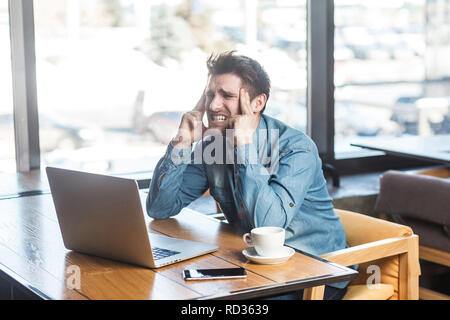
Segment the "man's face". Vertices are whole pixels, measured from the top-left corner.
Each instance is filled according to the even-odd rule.
[[[209,128],[214,128],[224,132],[228,126],[230,117],[241,113],[240,106],[239,92],[242,86],[242,82],[239,76],[231,73],[225,73],[227,74],[218,75],[210,77],[206,93],[206,110],[209,126]]]

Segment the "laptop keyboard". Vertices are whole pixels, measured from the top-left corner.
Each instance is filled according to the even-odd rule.
[[[157,247],[153,247],[152,249],[153,255],[153,259],[156,260],[158,260],[167,257],[177,254],[181,253],[179,252],[170,250]]]

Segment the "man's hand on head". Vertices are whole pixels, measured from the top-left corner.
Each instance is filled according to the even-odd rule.
[[[253,135],[257,128],[260,120],[260,116],[259,112],[254,112],[251,99],[247,90],[241,87],[240,92],[240,102],[241,114],[234,116],[230,119],[230,129],[234,129],[234,144],[236,147],[242,145],[249,144],[253,143]]]
[[[172,141],[173,146],[177,148],[183,149],[190,148],[193,143],[201,139],[202,139],[203,135],[206,130],[206,128],[202,121],[206,108],[205,104],[206,100],[205,95],[205,89],[193,110],[185,113],[182,118],[176,137]]]

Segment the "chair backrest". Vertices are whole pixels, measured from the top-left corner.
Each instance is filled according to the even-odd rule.
[[[375,241],[391,238],[395,238],[411,236],[414,233],[410,227],[361,214],[345,210],[335,209],[335,211],[339,216],[343,224],[346,234],[348,245],[351,247]],[[358,267],[359,275],[357,279],[352,281],[350,285],[359,284],[367,284],[368,279],[372,274],[372,266],[378,266],[381,272],[381,283],[393,285],[394,293],[390,299],[398,299],[399,295],[399,260],[397,255],[361,264]]]
[[[445,251],[450,253],[450,180],[424,175],[418,175],[392,170],[387,172],[381,177],[380,184],[380,190],[375,207],[375,212],[386,214],[396,222],[411,226],[420,237],[421,244],[433,248]]]
[[[346,234],[347,242],[350,247],[362,244],[385,239],[389,238],[404,237],[412,235],[413,231],[410,227],[391,222],[366,215],[344,210],[334,209],[339,216],[343,224]]]

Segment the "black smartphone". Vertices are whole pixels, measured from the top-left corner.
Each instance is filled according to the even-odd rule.
[[[245,268],[222,268],[220,269],[187,269],[183,271],[184,280],[201,280],[222,279],[245,278],[247,275]]]

